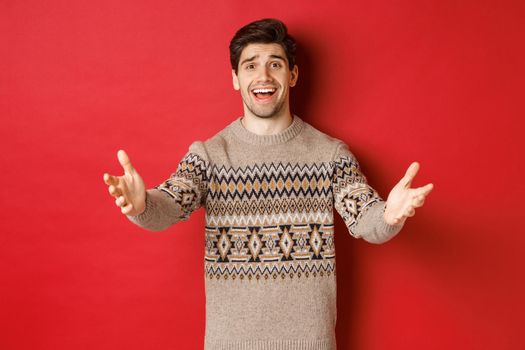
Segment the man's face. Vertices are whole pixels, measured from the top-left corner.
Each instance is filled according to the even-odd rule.
[[[289,111],[289,88],[295,86],[298,75],[297,65],[290,71],[285,52],[281,45],[273,43],[269,44],[257,44],[248,44],[241,52],[237,74],[232,69],[233,83],[235,90],[240,90],[244,106],[244,112],[260,118],[270,118],[280,114]]]

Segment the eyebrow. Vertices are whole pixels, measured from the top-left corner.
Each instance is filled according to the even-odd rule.
[[[281,57],[283,56],[275,55],[270,55],[271,58],[274,58],[279,59],[285,62],[286,62],[285,58]]]
[[[242,61],[241,61],[240,65],[242,65],[247,62],[250,62],[254,60],[260,56],[258,54],[251,57],[247,58]],[[269,57],[272,58],[279,59],[285,62],[287,61],[282,57],[283,56],[273,54]]]

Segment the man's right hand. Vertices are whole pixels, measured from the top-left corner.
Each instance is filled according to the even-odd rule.
[[[121,212],[126,215],[135,216],[141,214],[145,209],[146,192],[144,183],[141,177],[132,165],[128,156],[125,151],[119,150],[117,154],[119,162],[124,170],[124,175],[120,176],[113,176],[105,173],[103,177],[105,182],[108,186],[108,191],[115,199],[115,204],[121,208]]]

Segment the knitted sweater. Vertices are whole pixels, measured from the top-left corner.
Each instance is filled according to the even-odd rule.
[[[351,235],[373,243],[383,243],[398,233],[403,225],[389,225],[383,220],[384,202],[375,190],[368,185],[357,161],[344,142],[324,134],[295,115],[291,125],[276,135],[258,135],[245,129],[238,118],[211,138],[193,143],[170,178],[155,188],[147,190],[145,212],[128,219],[144,228],[157,231],[162,230],[181,220],[187,220],[192,212],[203,205],[206,214],[204,262],[205,266],[206,315],[205,350],[267,350],[335,350],[336,300],[336,276],[333,208],[341,215]]]

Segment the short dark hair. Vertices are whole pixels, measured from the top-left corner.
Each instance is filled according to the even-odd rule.
[[[238,65],[242,51],[247,45],[255,43],[275,43],[281,45],[285,52],[288,62],[289,68],[292,69],[295,65],[295,59],[296,43],[292,36],[288,35],[286,25],[280,20],[269,18],[267,18],[249,23],[237,31],[235,35],[232,39],[229,46],[230,52],[230,60],[232,68],[237,74],[238,70]]]

